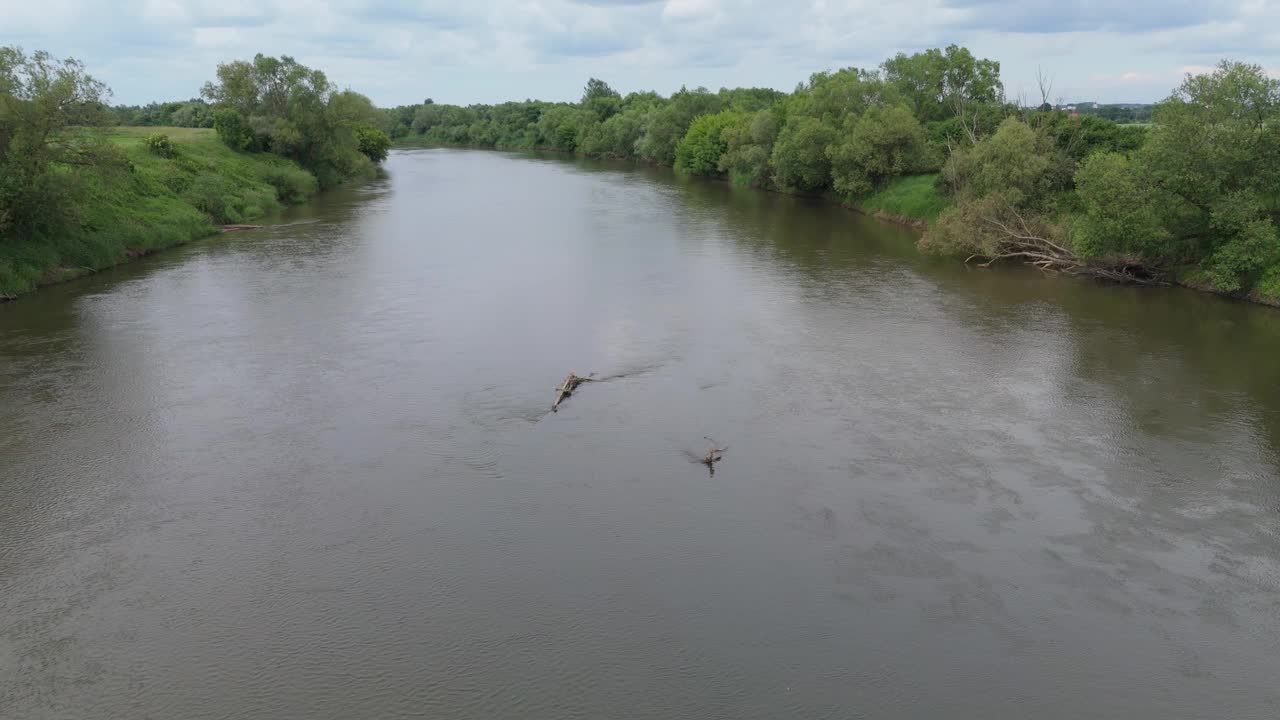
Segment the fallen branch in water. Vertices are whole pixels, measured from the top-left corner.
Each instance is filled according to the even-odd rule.
[[[592,382],[592,378],[579,376],[571,372],[565,379],[562,385],[558,390],[552,406],[552,411],[557,412],[559,406],[563,400],[572,395],[579,385],[585,382]]]
[[[716,443],[708,437],[704,437],[710,444],[705,456],[699,461],[708,467],[710,475],[714,477],[715,463],[720,462],[723,458],[722,454],[727,448],[719,448]]]
[[[262,225],[246,224],[229,224],[220,226],[221,232],[227,232],[248,230],[259,229],[263,227]]]

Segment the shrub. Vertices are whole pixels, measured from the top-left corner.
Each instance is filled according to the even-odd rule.
[[[164,158],[173,158],[177,153],[176,149],[168,135],[161,133],[147,135],[144,139],[144,145],[153,153]]]
[[[318,182],[315,176],[303,170],[284,166],[273,168],[263,175],[263,180],[275,189],[278,200],[285,204],[298,204],[304,202],[318,191]]]
[[[216,222],[241,222],[243,217],[239,210],[234,187],[230,181],[222,176],[213,174],[202,174],[194,178],[185,195],[185,199],[192,205],[209,216]]]
[[[218,136],[226,145],[234,150],[241,151],[249,149],[252,145],[254,140],[254,134],[248,123],[241,113],[231,108],[224,108],[214,113],[214,128]]]

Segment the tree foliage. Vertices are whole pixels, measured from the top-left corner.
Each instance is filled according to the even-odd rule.
[[[819,191],[830,186],[831,178],[831,163],[827,150],[837,135],[834,130],[816,118],[804,116],[789,119],[782,130],[774,146],[771,161],[778,184],[785,189],[806,192]]]
[[[146,124],[211,124],[227,145],[239,150],[276,152],[311,168],[326,186],[384,160],[392,140],[407,138],[446,144],[555,150],[597,157],[636,159],[699,174],[726,174],[736,182],[785,192],[834,193],[865,203],[908,184],[937,221],[921,241],[926,248],[987,258],[1014,258],[1040,265],[1130,279],[1135,267],[1158,269],[1198,265],[1202,277],[1222,291],[1243,291],[1265,282],[1280,286],[1280,83],[1257,66],[1225,62],[1209,73],[1188,77],[1170,98],[1152,108],[1081,104],[1079,114],[1058,111],[1047,100],[1025,109],[1006,102],[999,63],[955,45],[892,57],[874,69],[848,68],[813,74],[790,94],[762,88],[682,89],[667,97],[648,91],[622,94],[597,77],[588,80],[577,102],[526,101],[464,107],[433,102],[376,110],[364,96],[336,89],[324,74],[283,56],[222,64],[200,100],[112,110],[117,120]],[[46,163],[51,170],[29,184],[0,180],[10,197],[21,188],[70,182],[66,160]],[[6,148],[15,141],[11,107],[0,118],[0,140]],[[83,84],[83,100],[67,106],[72,113],[102,108]],[[1117,125],[1112,119],[1146,119],[1150,111],[1151,127]],[[11,52],[3,57],[7,67],[32,65]],[[55,143],[34,157],[72,151]],[[8,211],[2,222],[32,224]]]
[[[719,163],[727,148],[727,144],[723,136],[725,129],[737,122],[741,114],[732,110],[718,113],[699,116],[692,121],[688,130],[677,146],[674,167],[696,174],[710,175],[719,172]]]
[[[216,81],[205,84],[202,95],[217,107],[214,117],[214,127],[227,144],[235,149],[272,152],[295,160],[316,174],[323,187],[337,184],[345,178],[367,174],[372,156],[361,149],[361,134],[377,128],[379,116],[368,98],[349,90],[339,91],[320,70],[309,68],[286,56],[275,58],[259,54],[251,61],[236,61],[218,65]]]
[[[1154,110],[1155,123],[1146,142],[1126,162],[1108,155],[1086,163],[1077,179],[1084,213],[1075,235],[1089,252],[1138,252],[1155,259],[1198,262],[1217,289],[1230,292],[1247,289],[1280,260],[1280,237],[1275,222],[1280,213],[1280,81],[1268,77],[1260,66],[1225,61],[1210,73],[1188,76],[1179,88]]]
[[[1000,66],[997,61],[976,58],[968,49],[952,45],[944,49],[931,49],[911,55],[900,54],[882,64],[885,79],[914,112],[920,122],[943,121],[953,118],[967,118],[976,108],[1000,105],[1003,101],[1003,87],[1000,77]]]
[[[0,238],[52,237],[77,224],[83,174],[119,163],[111,148],[80,128],[100,126],[108,121],[103,104],[110,91],[88,74],[81,63],[72,59],[59,60],[44,52],[28,54],[17,48],[0,46]]]
[[[931,164],[924,129],[908,109],[898,104],[889,107],[876,106],[859,116],[848,116],[842,138],[828,148],[832,166],[834,190],[851,197],[867,194],[891,178],[927,170]]]
[[[766,108],[751,114],[741,114],[722,130],[721,137],[726,148],[719,161],[718,169],[729,174],[735,182],[758,187],[767,187],[771,184],[772,168],[770,163],[773,146],[781,125],[779,115]]]

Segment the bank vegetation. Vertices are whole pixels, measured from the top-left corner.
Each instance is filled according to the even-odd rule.
[[[432,102],[383,110],[382,127],[396,142],[522,149],[546,149],[592,157],[630,159],[773,191],[825,195],[873,213],[926,226],[919,247],[977,265],[1024,263],[1044,270],[1136,283],[1179,282],[1229,295],[1280,303],[1280,83],[1255,65],[1225,61],[1210,72],[1190,76],[1153,110],[1150,125],[1121,125],[1101,117],[1053,110],[1051,82],[1042,77],[1039,98],[1009,100],[1001,80],[999,63],[953,46],[893,57],[872,69],[849,68],[815,74],[789,94],[761,88],[683,89],[665,98],[653,92],[618,93],[599,79],[590,79],[578,103],[528,101],[463,107]]]
[[[220,225],[249,222],[284,206],[301,202],[322,189],[374,175],[391,141],[376,127],[381,117],[367,97],[337,88],[319,71],[305,67],[290,58],[257,57],[218,66],[216,79],[205,86],[202,100],[174,108],[167,117],[188,127],[117,127],[120,111],[109,106],[110,91],[75,60],[61,60],[42,52],[27,53],[15,47],[0,47],[0,298],[10,298],[43,284],[93,272],[150,252],[214,233]]]

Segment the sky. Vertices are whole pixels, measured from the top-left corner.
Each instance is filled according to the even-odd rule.
[[[326,73],[337,85],[364,93],[380,106],[419,103],[425,99],[460,104],[526,99],[576,100],[589,77],[600,77],[622,92],[653,89],[665,94],[682,87],[766,86],[789,91],[813,72],[851,66],[870,68],[897,53],[958,44],[1000,62],[1009,98],[1039,102],[1038,70],[1052,79],[1050,101],[1151,102],[1167,96],[1187,72],[1205,71],[1223,57],[1257,63],[1280,78],[1280,0],[592,0],[0,0],[0,43],[79,59],[114,91],[113,102],[132,104],[195,97],[218,63],[262,53],[291,56]]]

